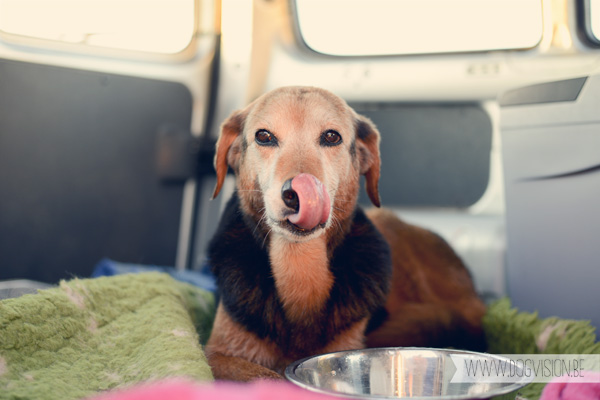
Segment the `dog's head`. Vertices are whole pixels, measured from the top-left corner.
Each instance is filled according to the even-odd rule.
[[[213,197],[217,196],[222,186],[229,165],[237,175],[237,187],[243,211],[254,217],[257,222],[264,223],[274,232],[294,241],[312,239],[351,216],[356,206],[361,174],[365,175],[367,192],[374,205],[380,206],[378,187],[380,170],[379,133],[371,121],[352,110],[343,100],[326,90],[308,87],[286,87],[269,92],[256,100],[244,109],[234,112],[222,125],[214,162],[217,174],[217,183]]]

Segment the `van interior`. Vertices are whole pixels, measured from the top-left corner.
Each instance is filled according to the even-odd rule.
[[[586,320],[600,327],[600,111],[600,0],[195,0],[115,1],[97,0],[0,0],[0,280],[7,293],[15,282],[37,288],[54,286],[61,280],[90,278],[98,264],[110,260],[127,265],[167,267],[179,271],[200,271],[206,268],[206,246],[217,226],[222,209],[235,188],[233,174],[227,178],[221,196],[211,201],[215,180],[213,165],[214,149],[221,123],[232,113],[268,91],[282,86],[302,85],[326,88],[346,100],[357,112],[372,118],[382,135],[380,192],[383,206],[394,210],[402,219],[437,232],[453,247],[468,267],[480,296],[488,303],[507,297],[519,310],[567,319]],[[360,193],[360,203],[369,208],[367,193]]]

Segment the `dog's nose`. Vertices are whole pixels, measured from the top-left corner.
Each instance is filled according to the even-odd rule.
[[[282,187],[282,198],[285,205],[290,208],[294,210],[294,212],[298,212],[299,208],[299,202],[297,193],[292,188],[292,179],[287,179],[289,180],[285,181]]]

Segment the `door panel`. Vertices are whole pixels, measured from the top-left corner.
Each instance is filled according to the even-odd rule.
[[[39,65],[0,59],[0,279],[25,278],[51,282],[74,276],[88,276],[96,262],[103,257],[111,257],[120,261],[164,265],[174,265],[178,237],[183,185],[163,185],[157,177],[155,162],[156,133],[162,124],[171,123],[189,130],[192,110],[192,96],[186,87],[178,83]]]

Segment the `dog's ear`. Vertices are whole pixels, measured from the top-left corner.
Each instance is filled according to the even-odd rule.
[[[236,172],[240,159],[241,143],[242,137],[241,135],[246,117],[247,113],[240,111],[235,111],[229,117],[221,126],[220,134],[216,144],[216,150],[214,158],[214,165],[217,177],[217,181],[212,198],[216,198],[220,191],[224,182],[229,164]]]
[[[356,122],[356,138],[357,148],[360,166],[360,173],[365,175],[366,179],[366,187],[367,193],[371,201],[375,206],[380,207],[380,199],[378,187],[380,172],[380,165],[381,165],[379,148],[380,138],[380,134],[373,122],[364,116],[357,115]]]

